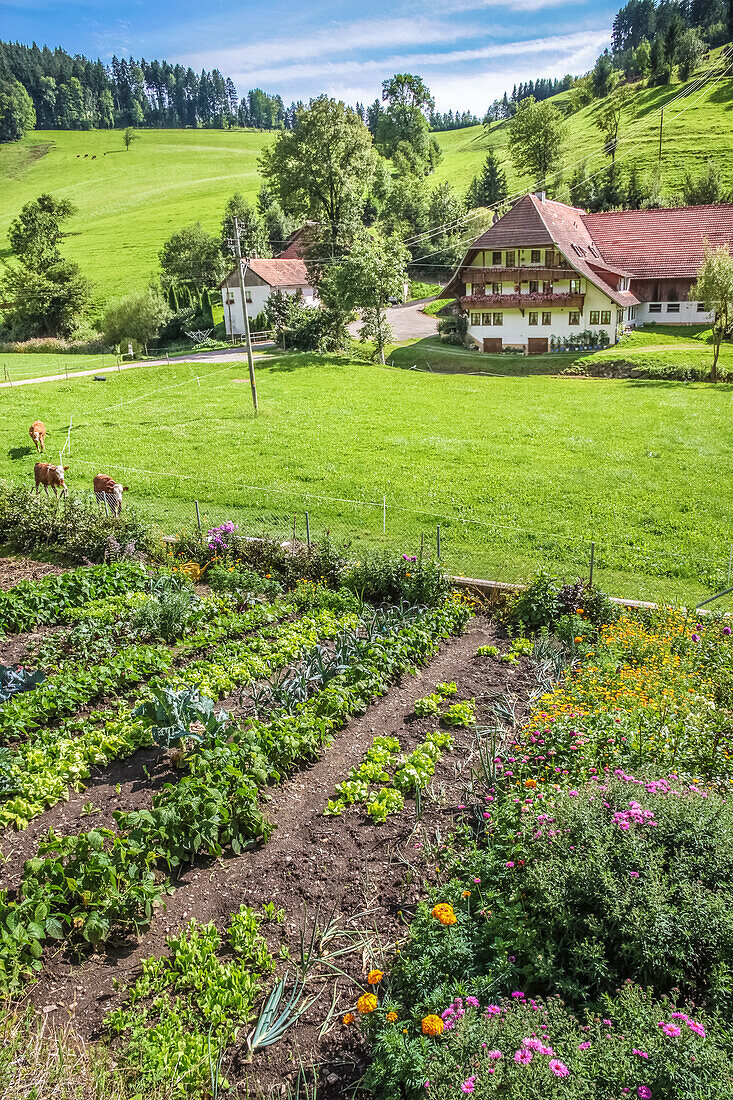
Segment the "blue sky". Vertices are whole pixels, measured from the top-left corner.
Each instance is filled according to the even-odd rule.
[[[390,3],[386,0],[305,0],[154,0],[0,0],[0,38],[52,45],[108,60],[113,54],[163,58],[200,68],[215,68],[234,79],[240,91],[259,86],[286,99],[306,99],[325,90],[349,102],[369,102],[379,94],[381,81],[393,72],[419,72],[432,89],[438,109],[471,109],[481,114],[492,99],[513,83],[539,76],[556,76],[586,71],[609,40],[611,23],[621,0],[412,0],[406,3]]]

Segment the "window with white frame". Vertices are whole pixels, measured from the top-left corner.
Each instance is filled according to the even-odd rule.
[[[679,302],[668,302],[666,307],[668,313],[680,313],[680,306]]]

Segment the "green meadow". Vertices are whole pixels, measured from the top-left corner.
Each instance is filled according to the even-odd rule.
[[[733,386],[523,375],[488,377],[423,373],[354,363],[342,357],[272,356],[257,366],[261,415],[253,419],[245,365],[187,364],[109,374],[105,383],[79,379],[1,391],[0,426],[6,445],[0,455],[0,476],[32,487],[35,456],[28,447],[28,425],[38,417],[49,427],[48,456],[54,460],[66,441],[72,416],[71,452],[64,453],[69,487],[90,490],[94,473],[111,472],[130,487],[129,502],[172,533],[195,522],[194,500],[198,500],[204,525],[233,520],[250,533],[296,534],[304,540],[306,510],[314,537],[326,528],[359,546],[391,545],[414,554],[422,542],[434,551],[439,523],[443,558],[454,572],[503,580],[525,579],[541,566],[573,578],[587,570],[590,539],[596,541],[596,578],[612,593],[629,597],[699,600],[727,584],[733,492],[725,475],[733,459],[731,420]]]

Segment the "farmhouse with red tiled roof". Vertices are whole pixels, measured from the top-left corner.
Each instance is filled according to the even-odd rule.
[[[469,321],[468,336],[486,353],[512,348],[534,355],[569,346],[615,344],[624,327],[654,321],[679,324],[704,323],[713,320],[700,303],[688,300],[690,288],[703,261],[705,244],[733,247],[733,205],[721,204],[682,208],[589,214],[537,194],[527,194],[473,243],[441,296],[457,298]]]
[[[310,282],[305,262],[299,258],[255,259],[248,260],[244,277],[245,291],[249,316],[253,319],[264,310],[270,294],[277,289],[289,295],[301,293],[305,305],[318,306],[318,296]],[[244,317],[238,273],[235,265],[220,285],[224,309],[224,318],[227,335],[240,335],[244,333]]]

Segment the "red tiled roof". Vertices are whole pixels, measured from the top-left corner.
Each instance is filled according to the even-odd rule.
[[[283,259],[303,259],[305,254],[305,226],[296,229],[287,239],[284,243],[284,247],[278,258]]]
[[[305,262],[301,259],[278,259],[249,259],[249,269],[271,287],[311,286]],[[231,285],[230,280],[236,271],[236,266],[221,283],[222,287]]]
[[[582,219],[607,263],[620,265],[638,277],[650,278],[677,277],[695,277],[703,261],[705,240],[712,247],[728,246],[733,249],[733,204],[714,204],[702,206],[585,214]]]

